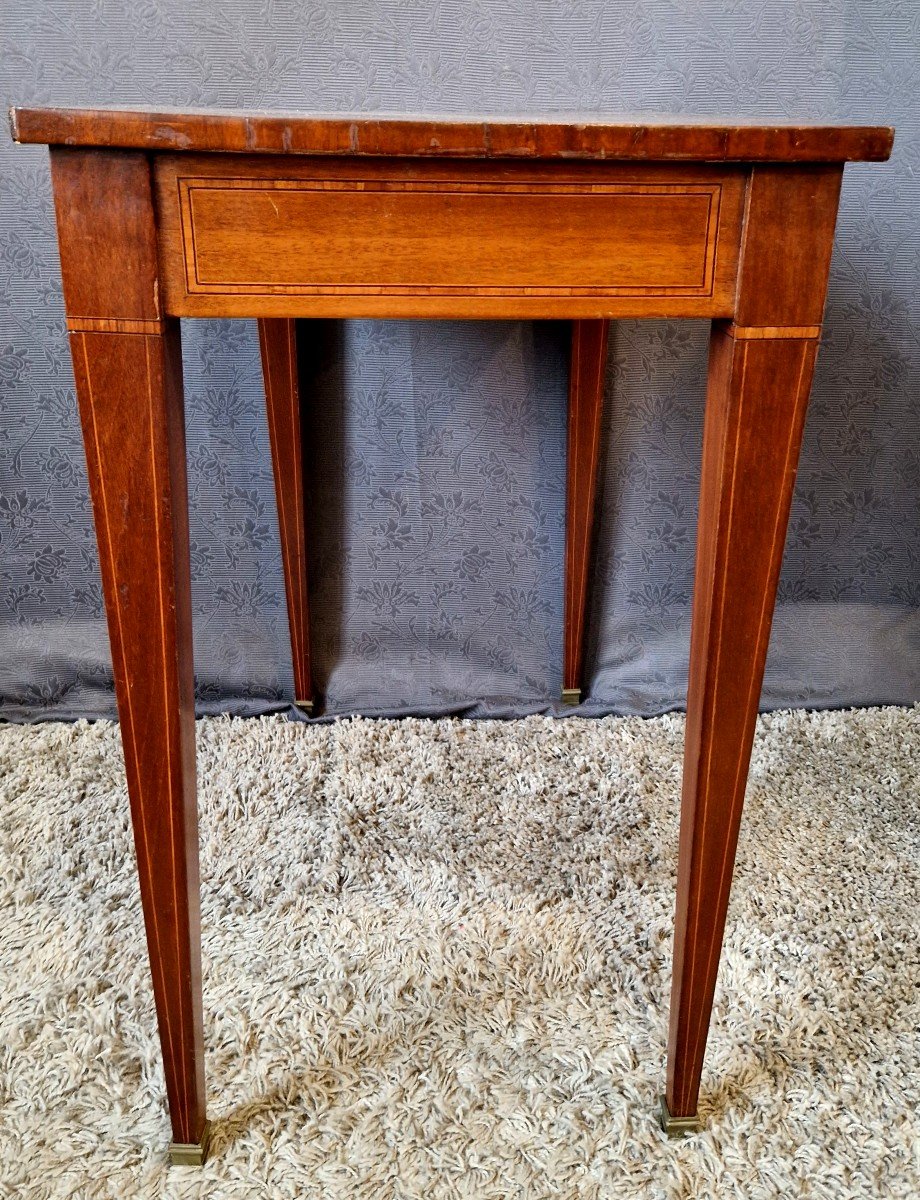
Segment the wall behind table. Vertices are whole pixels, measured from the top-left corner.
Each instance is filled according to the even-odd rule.
[[[764,705],[846,705],[920,699],[920,141],[920,9],[897,3],[635,3],[462,0],[360,3],[133,0],[6,0],[0,48],[4,103],[163,105],[378,111],[645,112],[895,123],[898,129],[893,162],[847,168],[824,338],[807,430],[767,671]],[[566,329],[558,323],[326,323],[311,394],[312,592],[317,672],[333,711],[534,711],[559,694],[561,661]],[[112,715],[110,662],[61,299],[46,151],[13,146],[4,131],[0,151],[0,717]],[[703,323],[619,322],[612,331],[598,545],[587,649],[592,710],[652,713],[684,703],[707,333]],[[260,711],[293,697],[274,502],[256,336],[251,322],[184,323],[198,690],[202,710]]]

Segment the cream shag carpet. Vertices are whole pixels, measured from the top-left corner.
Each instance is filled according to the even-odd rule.
[[[0,728],[0,991],[0,1196],[26,1200],[40,1197],[611,1198],[917,1197],[917,936],[920,708],[774,715],[760,721],[704,1086],[705,1133],[670,1144],[656,1127],[656,1101],[664,1072],[683,718],[349,721],[313,727],[280,719],[209,719],[198,724],[205,968],[205,1031],[214,1156],[203,1170],[165,1166],[168,1133],[117,726],[108,723]]]

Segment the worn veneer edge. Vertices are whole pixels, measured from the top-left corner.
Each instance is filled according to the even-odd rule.
[[[885,161],[891,152],[895,130],[889,126],[744,124],[650,121],[586,121],[556,113],[558,120],[501,119],[477,120],[463,117],[335,114],[238,113],[229,110],[176,112],[114,109],[33,108],[11,107],[10,122],[13,139],[19,142],[121,148],[331,156],[388,156],[499,159],[549,159],[754,162]],[[78,120],[119,127],[103,136],[74,134],[73,123]],[[585,139],[603,140],[605,134],[624,143],[610,147],[599,144],[585,146]],[[313,132],[313,141],[294,148],[296,133]],[[682,137],[709,140],[686,149],[676,145]],[[757,138],[777,139],[773,149],[757,149]],[[222,144],[208,136],[222,129],[226,134]],[[811,149],[800,150],[802,138],[815,142]],[[178,126],[195,126],[194,137]],[[550,146],[543,142],[544,136],[555,140]]]

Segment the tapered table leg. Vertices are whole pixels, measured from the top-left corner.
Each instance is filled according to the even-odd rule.
[[[194,706],[185,460],[178,323],[174,322],[160,335],[72,332],[71,343],[92,495],[145,920],[174,1142],[178,1146],[200,1146],[206,1128],[202,1025]]]
[[[259,335],[283,563],[295,689],[295,703],[307,712],[313,712],[314,700],[311,660],[301,419],[296,329],[295,319],[265,319],[258,320]]]
[[[817,339],[737,340],[723,324],[713,334],[705,432],[689,686],[667,1104],[673,1119],[695,1116],[709,1018],[712,1005],[742,807],[797,458],[817,344]]]
[[[202,1162],[207,1150],[202,1019],[191,594],[181,359],[178,321],[164,319],[158,311],[155,240],[148,167],[144,155],[54,150],[52,163],[71,347],[95,521],[145,923],[173,1137],[173,1161]]]
[[[662,1103],[662,1125],[672,1136],[698,1129],[698,1097],[751,751],[797,462],[820,330],[840,182],[840,168],[779,169],[754,168],[749,188],[735,323],[715,322],[711,340],[691,639],[667,1087]]]
[[[572,324],[568,419],[567,464],[566,547],[565,559],[563,702],[576,706],[581,700],[585,618],[588,578],[590,568],[601,422],[603,407],[609,321],[605,320],[576,320]]]

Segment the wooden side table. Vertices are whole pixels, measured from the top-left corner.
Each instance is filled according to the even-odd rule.
[[[401,119],[98,110],[13,109],[14,138],[50,145],[66,308],[94,510],[176,1162],[202,1162],[207,1150],[202,1022],[191,606],[179,319],[214,316],[259,318],[296,660],[309,682],[293,319],[313,317],[570,318],[575,322],[571,393],[566,686],[578,687],[578,652],[606,321],[616,317],[709,317],[713,322],[705,423],[690,666],[667,1081],[661,1124],[672,1135],[698,1128],[697,1101],[758,702],[800,441],[822,320],[843,163],[887,159],[894,137],[889,128]]]

